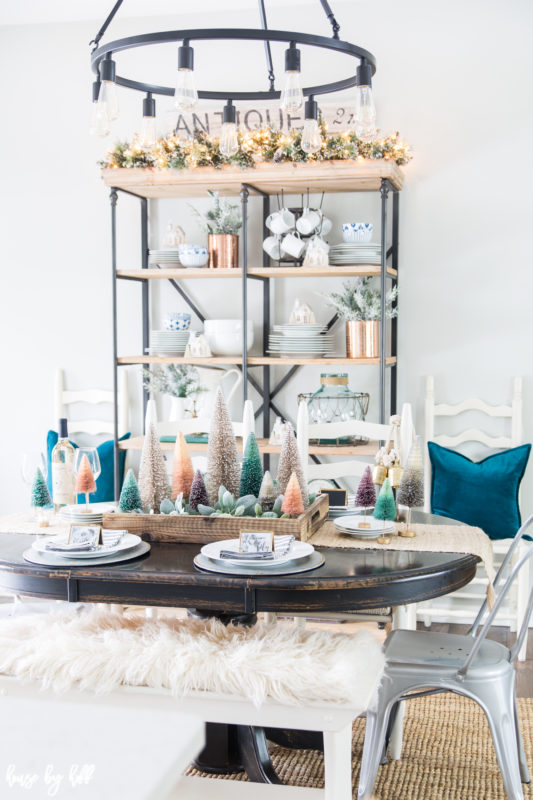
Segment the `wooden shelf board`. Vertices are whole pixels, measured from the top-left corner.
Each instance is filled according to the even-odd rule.
[[[283,188],[285,194],[301,194],[309,189],[311,193],[334,192],[378,191],[383,178],[387,178],[396,189],[402,189],[404,175],[402,169],[392,160],[375,160],[311,162],[303,163],[258,164],[255,168],[244,170],[227,165],[219,169],[201,166],[191,170],[181,170],[146,168],[107,168],[102,170],[103,181],[108,186],[126,190],[145,198],[203,197],[208,189],[217,190],[221,195],[232,196],[239,195],[242,183],[247,183],[268,194],[277,194]]]
[[[355,277],[380,276],[381,268],[369,265],[356,265],[343,267],[330,266],[326,267],[286,267],[248,268],[248,276],[270,278],[302,278],[325,277]],[[171,269],[148,269],[130,269],[117,271],[117,277],[121,278],[182,280],[183,279],[233,279],[242,278],[242,269],[210,269],[206,268],[190,269],[183,268]],[[397,277],[397,270],[387,267],[387,274],[392,277]]]
[[[380,365],[380,358],[373,358],[351,359],[344,357],[296,358],[248,356],[248,366],[285,365],[298,365],[303,366],[312,364],[330,366]],[[223,356],[204,358],[165,357],[155,356],[127,356],[117,358],[118,365],[153,364],[178,364],[199,365],[203,364],[214,365],[235,365],[242,364],[242,357]],[[387,367],[396,363],[396,357],[387,357],[386,361]]]
[[[379,443],[374,441],[369,442],[358,446],[314,445],[309,445],[309,451],[310,455],[367,456],[375,456],[379,448]],[[141,450],[144,442],[144,436],[138,436],[119,442],[119,449],[124,450]],[[260,452],[266,454],[279,454],[281,446],[269,444],[268,439],[261,438],[257,440]],[[207,443],[188,443],[189,450],[196,452],[206,452],[208,447]],[[170,442],[161,442],[161,448],[166,451],[170,451],[174,449],[174,443]],[[239,451],[242,452],[243,448],[242,439],[237,436],[237,443]]]

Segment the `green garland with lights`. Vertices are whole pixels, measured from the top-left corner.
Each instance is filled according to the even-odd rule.
[[[395,161],[399,165],[405,165],[412,157],[410,147],[400,139],[397,132],[369,142],[363,141],[352,131],[329,134],[326,125],[321,121],[322,144],[320,150],[310,155],[301,148],[301,131],[293,130],[287,133],[268,127],[253,131],[239,131],[238,136],[239,149],[234,155],[228,158],[221,155],[218,137],[212,137],[201,131],[196,131],[191,139],[182,139],[176,135],[160,138],[152,149],[144,149],[137,141],[117,143],[98,164],[104,168],[139,168],[184,169],[206,166],[219,168],[225,165],[234,165],[244,169],[253,167],[258,163],[307,162],[314,161],[380,159]]]

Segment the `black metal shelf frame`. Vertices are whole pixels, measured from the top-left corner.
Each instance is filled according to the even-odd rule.
[[[282,417],[286,416],[276,404],[275,397],[304,365],[292,365],[277,385],[271,386],[271,365],[262,365],[262,386],[250,372],[254,365],[249,365],[247,351],[248,279],[260,280],[263,285],[263,356],[266,356],[271,323],[270,277],[248,275],[248,202],[251,193],[262,197],[263,234],[268,235],[266,220],[270,213],[270,196],[250,183],[242,183],[240,195],[242,214],[242,295],[243,338],[242,364],[234,365],[243,372],[243,404],[248,398],[248,382],[264,400],[255,413],[255,418],[262,416],[263,437],[268,438],[270,434],[270,412]],[[381,201],[381,272],[380,276],[381,294],[379,384],[379,423],[386,422],[387,369],[390,369],[389,414],[396,414],[397,396],[397,361],[387,366],[386,307],[385,298],[388,278],[393,286],[397,285],[399,272],[399,192],[388,179],[382,179],[379,190]],[[121,279],[141,282],[142,322],[142,353],[148,348],[150,316],[149,309],[150,283],[148,279],[117,276],[117,207],[119,191],[138,198],[140,202],[141,220],[141,269],[148,269],[149,248],[148,243],[148,199],[129,191],[113,187],[110,191],[111,227],[113,369],[114,483],[115,498],[119,497],[118,398],[118,304],[117,280]],[[204,315],[177,280],[171,278],[169,282],[187,304],[202,324],[206,320]],[[391,320],[391,355],[397,357],[397,331],[398,321],[396,317]],[[143,394],[143,421],[145,416],[148,396],[145,388]],[[339,319],[335,314],[326,325],[329,331]],[[268,256],[263,250],[263,267],[270,267],[270,261]],[[270,454],[263,454],[265,469],[270,467]],[[390,211],[392,211],[390,244],[387,235]],[[395,275],[387,275],[387,265],[397,271]],[[315,462],[319,462],[318,456],[311,456]],[[388,206],[392,196],[392,210]]]

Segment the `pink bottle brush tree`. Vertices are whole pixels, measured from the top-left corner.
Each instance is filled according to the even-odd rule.
[[[359,525],[360,528],[369,528],[370,524],[366,520],[367,513],[368,509],[375,506],[376,502],[376,494],[375,487],[373,482],[371,469],[368,465],[364,472],[358,487],[355,500],[356,506],[364,509],[363,521]]]

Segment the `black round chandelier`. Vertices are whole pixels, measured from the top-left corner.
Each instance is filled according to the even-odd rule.
[[[142,34],[101,44],[99,43],[124,0],[117,1],[92,43],[91,66],[96,76],[92,90],[93,108],[91,131],[94,135],[105,136],[110,132],[110,124],[119,114],[117,85],[140,92],[144,95],[142,105],[143,122],[138,142],[143,149],[156,145],[156,95],[173,96],[175,108],[180,112],[193,112],[201,99],[224,101],[220,143],[221,154],[230,158],[238,149],[236,103],[243,101],[278,101],[285,112],[295,113],[304,107],[304,124],[302,134],[302,148],[309,153],[317,152],[321,145],[316,97],[330,94],[355,87],[352,120],[353,131],[365,142],[376,137],[376,114],[372,91],[372,77],[376,70],[376,60],[369,51],[339,38],[340,27],[327,0],[319,0],[332,28],[332,37],[299,32],[268,29],[263,0],[258,0],[262,28],[258,29],[225,28],[178,30]],[[194,76],[194,42],[204,40],[236,41],[241,40],[263,43],[266,57],[268,89],[261,91],[214,91],[196,88]],[[124,51],[174,42],[178,43],[176,76],[173,86],[156,85],[131,79],[117,73],[115,57]],[[357,60],[357,66],[347,77],[333,82],[304,87],[301,80],[302,60],[299,45],[310,46],[329,53],[336,52]],[[270,42],[286,43],[283,88],[277,89]]]

